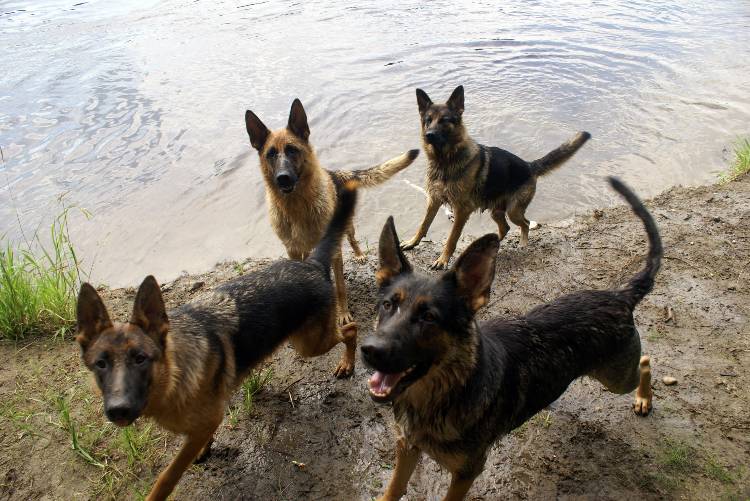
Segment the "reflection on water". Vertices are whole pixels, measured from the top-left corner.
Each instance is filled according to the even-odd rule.
[[[260,173],[244,129],[243,111],[250,107],[272,128],[284,125],[292,98],[301,97],[310,118],[311,138],[325,167],[362,168],[419,145],[414,88],[418,86],[442,101],[458,83],[466,87],[466,121],[476,140],[508,149],[528,159],[537,158],[581,128],[595,136],[568,165],[543,180],[528,215],[544,222],[616,200],[600,180],[604,174],[619,174],[646,195],[671,185],[707,182],[726,164],[728,146],[736,136],[750,133],[750,62],[750,5],[738,0],[720,0],[707,9],[702,2],[567,2],[563,7],[552,1],[476,2],[271,2],[15,0],[0,5],[0,144],[5,161],[0,167],[0,232],[18,236],[17,214],[29,230],[52,215],[58,195],[95,213],[93,221],[77,221],[73,232],[96,281],[131,285],[150,272],[164,281],[184,270],[199,271],[222,259],[281,255],[282,249],[267,223]],[[387,184],[362,194],[357,220],[362,241],[374,242],[385,216],[395,213],[400,232],[411,235],[422,215],[425,199],[413,185],[422,185],[425,159],[421,159]],[[495,228],[488,216],[473,217],[466,232],[477,235]],[[445,239],[450,221],[439,215],[429,237]]]

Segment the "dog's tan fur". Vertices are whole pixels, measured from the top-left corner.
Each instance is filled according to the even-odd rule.
[[[151,417],[163,428],[186,437],[182,449],[159,477],[148,497],[150,501],[167,499],[186,468],[203,452],[207,455],[215,431],[222,421],[229,399],[246,376],[288,339],[301,356],[310,357],[325,353],[341,342],[347,347],[335,374],[350,375],[353,370],[356,346],[356,324],[338,327],[333,286],[330,275],[331,260],[352,217],[356,200],[356,182],[349,182],[343,188],[330,223],[312,255],[305,261],[281,260],[236,278],[167,313],[159,286],[152,276],[146,277],[137,292],[130,319],[127,323],[112,322],[105,306],[95,289],[88,282],[82,285],[77,302],[78,340],[86,367],[91,371],[102,395],[106,417],[118,426],[126,426],[142,416]]]
[[[449,204],[454,213],[454,221],[451,231],[440,256],[432,265],[432,269],[445,269],[454,252],[464,226],[473,212],[480,210],[490,210],[502,241],[510,229],[505,216],[521,228],[521,245],[525,246],[528,241],[529,222],[525,217],[526,209],[534,197],[537,179],[563,163],[589,138],[589,133],[582,132],[541,159],[528,163],[501,150],[479,145],[469,134],[462,119],[464,108],[463,87],[457,87],[446,104],[434,104],[422,90],[417,90],[423,146],[428,160],[426,187],[428,195],[428,206],[422,222],[414,237],[401,245],[405,251],[418,245],[425,236],[441,205]],[[512,189],[499,186],[487,188],[492,184],[498,184],[498,179],[492,176],[498,169],[493,162],[507,163],[506,157],[498,160],[497,156],[507,156],[531,166],[530,172],[527,179],[523,179]],[[438,132],[444,141],[440,144],[431,144],[426,136],[430,132]]]
[[[299,100],[295,100],[290,111],[289,123],[286,128],[269,131],[251,110],[246,112],[246,126],[253,146],[258,150],[261,170],[265,181],[267,205],[272,228],[284,245],[290,258],[298,260],[303,259],[308,255],[320,238],[333,213],[338,190],[341,185],[350,180],[356,180],[359,187],[369,187],[381,184],[411,164],[418,154],[418,150],[412,150],[392,159],[368,169],[352,171],[345,170],[329,171],[322,167],[309,140],[309,129],[305,112]],[[276,185],[273,161],[267,157],[270,149],[283,153],[290,146],[298,151],[294,163],[298,179],[293,192],[285,193]],[[333,261],[333,266],[340,325],[348,324],[353,320],[348,308],[346,288],[343,270],[343,258],[340,249]],[[366,259],[355,236],[353,221],[348,228],[346,234],[356,261],[363,263]]]

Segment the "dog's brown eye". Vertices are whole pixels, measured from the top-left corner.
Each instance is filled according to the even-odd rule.
[[[273,147],[269,148],[269,149],[266,154],[267,158],[271,159],[275,157],[278,153],[277,149]]]
[[[298,151],[295,147],[291,146],[286,146],[285,149],[285,154],[288,156],[295,156],[298,152]]]
[[[103,359],[99,359],[95,364],[96,367],[100,369],[106,369],[107,365],[107,362]]]
[[[392,305],[392,304],[390,301],[386,300],[384,300],[382,304],[382,306],[385,311],[389,311],[391,309]]]
[[[139,354],[134,357],[134,359],[135,363],[139,365],[143,364],[146,360],[147,358],[146,356],[142,354]]]
[[[431,322],[435,321],[435,315],[428,311],[425,311],[422,315],[422,320],[426,322]]]

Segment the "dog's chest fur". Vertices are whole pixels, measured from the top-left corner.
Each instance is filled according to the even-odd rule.
[[[427,175],[427,189],[432,197],[450,205],[453,209],[471,212],[478,209],[484,210],[499,207],[504,209],[513,194],[523,190],[526,186],[533,191],[535,181],[527,162],[502,149],[480,145],[471,140],[451,156],[437,156],[433,149],[426,149],[429,159]]]
[[[435,156],[428,148],[427,188],[431,197],[449,204],[453,208],[462,208],[474,202],[478,175],[481,167],[481,162],[478,145],[474,143],[460,150],[455,156],[443,158]]]
[[[266,191],[266,196],[270,219],[273,229],[288,251],[296,252],[306,255],[313,249],[322,236],[335,208],[335,187],[329,175],[322,170],[311,175],[309,180],[300,183],[295,191],[286,195],[278,193],[275,189],[267,186]]]

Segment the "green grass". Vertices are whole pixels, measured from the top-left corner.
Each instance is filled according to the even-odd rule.
[[[694,452],[688,445],[682,442],[669,439],[665,441],[665,446],[659,459],[659,461],[666,470],[677,473],[686,473],[694,469],[695,464],[694,459]]]
[[[241,386],[243,401],[243,408],[248,415],[252,410],[253,402],[253,397],[269,383],[273,376],[273,371],[270,367],[266,369],[252,372],[244,381]]]
[[[104,462],[94,457],[87,446],[81,445],[81,438],[77,424],[71,417],[70,410],[69,400],[63,396],[59,396],[57,402],[59,412],[60,424],[61,428],[69,434],[71,441],[72,448],[78,456],[80,456],[86,463],[103,469],[107,467]]]
[[[750,171],[750,139],[743,139],[737,141],[734,148],[735,158],[729,172],[721,174],[719,179],[723,182],[728,182],[736,179]]]
[[[16,245],[0,237],[0,339],[20,340],[30,335],[47,334],[62,337],[72,329],[75,323],[75,312],[76,294],[81,281],[81,266],[69,236],[68,218],[71,207],[66,207],[50,226],[48,243],[44,243],[37,232],[31,240]],[[89,213],[82,211],[87,217]]]
[[[719,481],[726,484],[730,484],[734,482],[734,478],[730,473],[725,467],[718,463],[714,457],[708,457],[705,467],[705,472],[707,476],[711,478]]]

